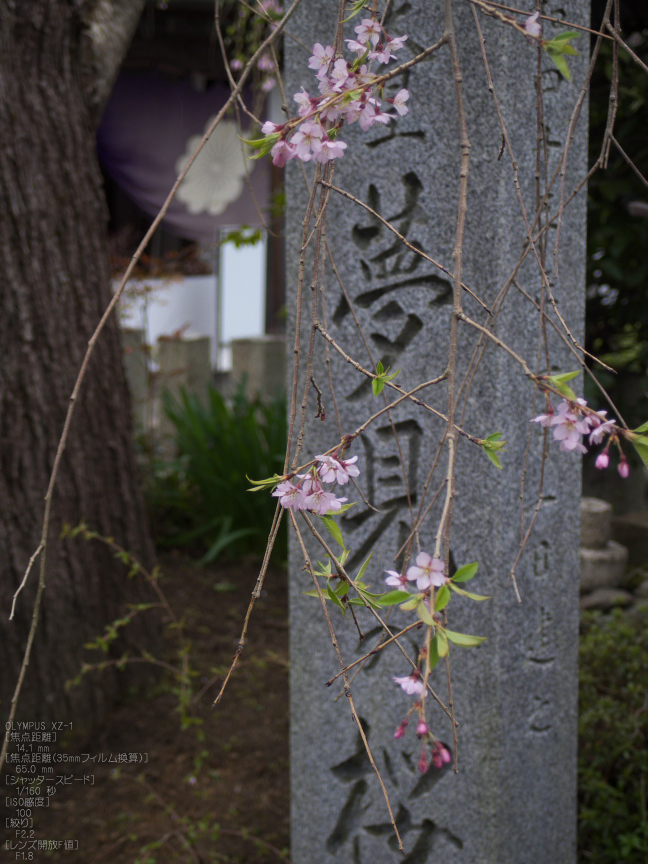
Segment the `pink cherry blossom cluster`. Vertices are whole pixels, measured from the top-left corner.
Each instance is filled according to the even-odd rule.
[[[281,167],[294,157],[306,162],[313,160],[322,164],[343,156],[347,145],[336,136],[343,123],[351,124],[357,121],[364,131],[377,123],[388,124],[395,115],[384,112],[375,92],[377,77],[370,69],[371,61],[386,64],[398,58],[394,52],[402,48],[408,36],[390,37],[376,19],[366,17],[355,29],[356,39],[346,40],[349,50],[355,53],[355,59],[351,61],[335,56],[334,47],[315,43],[308,67],[316,72],[320,96],[312,96],[303,88],[293,97],[298,106],[298,117],[281,126],[268,120],[262,127],[263,134],[276,139],[271,149],[274,164]],[[409,91],[402,88],[394,97],[385,99],[401,117],[408,112]]]
[[[404,575],[392,570],[387,571],[386,584],[397,589],[407,589],[410,582],[416,582],[417,590],[429,593],[433,587],[440,587],[446,583],[445,568],[444,562],[440,558],[431,556],[425,552],[419,552],[416,558],[416,563],[408,568]],[[437,769],[451,761],[451,755],[445,747],[434,739],[426,722],[423,703],[417,699],[394,733],[394,738],[398,739],[404,736],[412,712],[418,712],[417,737],[425,739],[419,762],[419,771],[424,774],[432,764]],[[425,648],[419,654],[419,666],[407,676],[399,677],[394,675],[393,680],[407,695],[417,697],[423,694],[424,680],[419,667],[425,657]],[[428,759],[428,745],[431,741],[431,760]]]
[[[588,436],[590,445],[599,445],[607,437],[606,447],[597,457],[595,464],[598,469],[606,469],[610,463],[609,448],[613,442],[619,446],[620,456],[618,467],[619,474],[624,478],[629,477],[629,466],[619,443],[616,424],[606,418],[607,412],[603,410],[597,412],[587,408],[586,400],[579,398],[573,401],[563,400],[555,411],[551,402],[546,413],[533,418],[532,422],[540,423],[542,427],[553,427],[553,438],[560,442],[561,451],[587,453],[587,448],[583,443],[583,437]]]
[[[348,498],[337,498],[334,492],[326,491],[322,483],[345,485],[351,477],[359,476],[359,468],[354,464],[357,460],[357,455],[347,460],[338,455],[318,455],[315,460],[316,464],[310,471],[279,483],[272,495],[279,498],[282,507],[310,511],[322,516],[340,510]]]

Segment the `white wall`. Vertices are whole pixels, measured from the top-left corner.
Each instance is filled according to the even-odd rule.
[[[166,279],[131,280],[120,314],[123,326],[144,329],[147,343],[153,345],[161,335],[170,335],[183,328],[191,335],[209,336],[212,341],[212,365],[221,369],[231,368],[231,351],[228,346],[231,339],[263,335],[265,331],[266,247],[265,237],[257,246],[237,249],[230,242],[220,249],[220,292],[216,274]],[[220,355],[217,347],[220,342]]]

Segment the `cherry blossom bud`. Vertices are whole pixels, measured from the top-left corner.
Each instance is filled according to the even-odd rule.
[[[625,479],[629,476],[630,471],[628,463],[623,459],[618,466],[618,472],[621,477]]]
[[[420,737],[429,733],[429,727],[423,718],[419,719],[416,731],[416,735]]]
[[[394,734],[394,739],[399,739],[404,736],[406,728],[409,722],[408,718],[405,718],[396,730]]]
[[[232,70],[238,71],[242,70],[243,66],[243,64],[241,60],[236,58],[231,61],[230,66]]]
[[[600,470],[606,469],[609,465],[610,460],[609,456],[607,452],[601,452],[597,457],[595,463],[596,468]]]
[[[429,765],[426,748],[425,746],[421,752],[421,753],[418,765],[418,769],[420,773],[424,773],[429,769]]]

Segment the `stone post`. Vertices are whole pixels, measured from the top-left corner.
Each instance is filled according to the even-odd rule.
[[[397,850],[384,799],[339,685],[324,686],[339,669],[318,601],[303,594],[312,587],[297,544],[291,545],[291,704],[293,864],[433,864],[571,864],[576,852],[576,756],[580,463],[575,454],[561,453],[552,440],[544,473],[544,502],[516,571],[521,604],[509,576],[537,501],[542,432],[529,421],[545,407],[520,369],[507,355],[488,344],[468,395],[461,425],[480,438],[499,431],[508,442],[502,472],[493,467],[481,449],[461,440],[450,552],[456,566],[477,560],[481,566],[472,590],[494,599],[478,604],[454,597],[449,608],[450,629],[488,637],[479,648],[451,650],[452,681],[459,738],[459,770],[417,772],[419,748],[412,722],[404,738],[394,741],[394,730],[413,702],[391,680],[409,672],[398,650],[380,652],[353,677],[352,691],[405,843],[405,857]],[[452,309],[452,279],[407,249],[382,224],[358,206],[332,193],[326,234],[352,306],[345,300],[330,266],[325,275],[327,328],[335,340],[368,369],[378,361],[402,371],[398,381],[406,390],[445,371]],[[460,152],[455,97],[448,50],[444,49],[389,84],[391,96],[404,86],[411,92],[409,115],[362,133],[356,125],[342,132],[349,149],[336,163],[334,182],[372,207],[416,245],[451,270],[457,219]],[[486,76],[470,2],[454,2],[471,146],[464,280],[490,305],[506,283],[523,247],[526,231]],[[354,576],[371,549],[376,549],[366,577],[376,590],[384,590],[384,572],[408,535],[443,433],[443,424],[423,410],[400,406],[354,443],[368,507],[352,487],[348,494],[358,504],[341,519],[352,554],[347,566]],[[522,192],[533,222],[535,207],[537,50],[516,31],[481,16],[496,91],[518,163]],[[547,267],[561,311],[577,339],[582,335],[585,263],[585,201],[583,193],[567,210],[561,229],[560,278],[554,278],[554,229],[549,232]],[[569,59],[574,79],[570,84],[543,58],[544,113],[550,176],[555,170],[586,67],[589,36],[574,42],[581,54]],[[498,314],[495,332],[543,373],[537,313],[512,285]],[[392,35],[410,34],[401,62],[437,41],[443,32],[442,2],[392,4],[385,26]],[[331,350],[332,373],[345,434],[384,404],[372,396],[369,383]],[[287,305],[292,333],[302,221],[306,202],[301,166],[290,162],[287,171]],[[320,344],[315,376],[323,394],[327,421],[315,420],[315,393],[309,407],[305,459],[333,446],[339,437]],[[289,29],[305,46],[332,41],[338,3],[305,0]],[[374,621],[360,616],[367,638],[360,644],[352,623],[333,615],[343,656],[350,663],[375,645]],[[317,93],[304,48],[285,40],[288,99],[302,86]],[[568,193],[586,172],[586,114],[582,115],[570,148],[566,179]],[[553,372],[575,369],[569,353],[548,326]],[[460,382],[477,345],[477,334],[463,325],[460,334]],[[528,258],[517,281],[533,298],[541,296],[538,270]],[[433,707],[430,719],[435,735],[452,748],[452,729],[443,711]],[[421,535],[422,548],[430,552],[441,509],[437,502],[426,519]],[[589,25],[589,2],[569,3],[569,20]],[[447,395],[444,385],[426,391],[425,400],[445,412]],[[520,517],[520,475],[527,448],[531,450],[525,480],[525,522]],[[476,302],[464,294],[465,313],[484,324],[488,317]],[[444,667],[435,671],[433,685],[447,698]],[[561,4],[545,2],[546,15],[562,16]],[[395,629],[410,621],[398,611],[390,620]],[[354,315],[361,321],[371,357],[359,337]],[[443,478],[443,460],[430,486],[435,491]],[[412,655],[421,637],[403,638]],[[399,462],[400,450],[409,484],[409,501]],[[561,193],[553,186],[550,209],[554,212]],[[544,39],[559,32],[545,21]],[[345,35],[353,38],[354,18]]]

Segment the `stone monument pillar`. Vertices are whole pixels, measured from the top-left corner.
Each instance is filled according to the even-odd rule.
[[[505,353],[488,343],[470,391],[461,424],[479,438],[500,431],[508,443],[499,472],[480,448],[461,440],[451,547],[453,563],[480,562],[473,590],[494,599],[480,604],[454,597],[448,610],[451,629],[488,637],[478,648],[451,650],[452,682],[459,737],[458,770],[417,772],[419,746],[412,723],[403,739],[393,733],[412,702],[391,680],[410,673],[399,651],[382,650],[352,680],[353,697],[394,808],[406,855],[399,854],[382,793],[339,685],[324,686],[339,668],[318,600],[304,596],[312,586],[297,544],[291,546],[292,819],[294,864],[459,864],[568,864],[576,859],[576,756],[580,463],[551,440],[544,475],[544,502],[515,573],[522,603],[509,576],[538,497],[542,432],[530,419],[545,408],[521,370]],[[327,238],[352,305],[347,302],[329,265],[325,274],[327,326],[334,339],[368,369],[378,361],[402,371],[397,381],[406,390],[445,371],[452,311],[452,279],[409,250],[374,216],[333,192],[328,212]],[[349,146],[335,168],[335,183],[368,204],[414,244],[451,270],[457,219],[460,155],[456,105],[449,53],[446,47],[388,84],[388,96],[408,87],[410,114],[363,133],[356,124],[339,135]],[[471,150],[463,279],[492,307],[519,257],[526,237],[524,223],[487,78],[470,2],[454,3]],[[443,433],[443,423],[424,411],[402,405],[372,425],[353,445],[368,506],[351,486],[344,490],[357,505],[340,520],[351,551],[348,570],[354,576],[371,549],[376,549],[365,579],[377,590],[384,590],[384,570],[401,566],[393,557],[407,537]],[[533,223],[535,207],[537,48],[511,28],[481,16],[495,88],[519,169],[521,189]],[[561,229],[558,280],[553,259],[554,230],[549,230],[547,268],[561,312],[577,339],[582,335],[585,274],[585,197],[583,192],[567,209]],[[589,36],[574,41],[580,55],[569,59],[573,82],[565,81],[544,55],[542,77],[549,177],[556,168],[586,68]],[[285,41],[288,99],[302,86],[317,93],[305,46],[332,44],[338,3],[305,0],[288,28],[298,41]],[[409,35],[400,63],[437,41],[443,33],[442,3],[393,3],[385,25],[391,35]],[[538,316],[529,302],[511,285],[493,330],[540,372]],[[345,434],[383,405],[367,381],[331,350],[337,401]],[[287,167],[287,310],[294,325],[297,270],[307,195],[297,159]],[[307,429],[305,460],[340,441],[324,364],[314,374],[323,393],[326,421],[317,418],[314,392]],[[376,644],[375,622],[367,616],[360,622],[368,636],[361,644],[353,625],[332,612],[345,662],[352,662]],[[587,116],[582,114],[570,147],[565,186],[568,194],[586,171]],[[553,373],[576,368],[570,354],[548,326]],[[540,274],[530,255],[518,273],[518,282],[533,298],[540,297]],[[480,334],[461,325],[459,382],[463,379]],[[435,736],[452,748],[452,727],[443,711],[433,706],[430,719]],[[436,502],[421,532],[422,547],[431,553],[441,506]],[[445,412],[448,394],[444,384],[426,391],[425,401]],[[569,20],[589,25],[589,2],[569,3]],[[465,314],[485,325],[489,319],[482,307],[464,293]],[[525,479],[524,524],[520,516],[520,479],[527,446],[531,450]],[[431,684],[446,698],[444,665],[438,666]],[[396,630],[411,620],[397,610],[389,621]],[[561,17],[561,3],[548,0],[545,14]],[[561,187],[553,185],[549,210],[556,211]],[[408,502],[398,451],[403,454],[410,490]],[[360,319],[372,357],[360,339],[354,317]],[[550,40],[560,30],[545,21],[543,37]],[[413,657],[420,635],[402,641]],[[443,478],[444,461],[430,485],[436,490]],[[346,25],[349,39],[362,14]],[[291,325],[287,339],[292,367]]]

